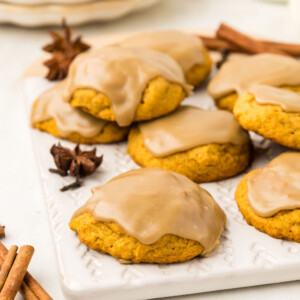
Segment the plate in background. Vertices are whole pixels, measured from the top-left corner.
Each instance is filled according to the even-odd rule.
[[[70,5],[74,4],[87,3],[97,1],[95,0],[1,0],[0,2],[10,4],[15,4],[27,6],[32,5],[44,5],[55,4],[62,5],[66,4]],[[109,1],[107,0],[96,0],[99,1]]]
[[[44,4],[53,0],[43,0],[44,3],[39,0],[29,0],[32,2],[39,3],[33,5],[17,4],[4,2],[0,2],[0,23],[10,23],[27,27],[36,27],[50,25],[61,25],[62,18],[66,18],[69,25],[78,25],[98,21],[110,21],[124,16],[130,13],[142,10],[150,7],[162,0],[102,0],[87,2],[89,0],[74,0],[77,1],[81,1],[80,3],[68,4],[58,4],[60,3]],[[23,3],[27,0],[11,0],[14,1],[22,1]],[[54,0],[53,2],[58,1],[66,1],[64,0]],[[71,2],[72,0],[65,0]]]

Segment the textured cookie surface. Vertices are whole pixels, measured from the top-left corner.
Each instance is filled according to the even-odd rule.
[[[159,167],[163,169],[170,170],[184,175],[196,182],[206,182],[224,179],[235,175],[243,171],[249,164],[251,160],[251,144],[249,143],[241,145],[225,144],[210,144],[196,147],[190,150],[178,153],[161,158],[157,158],[151,155],[144,145],[142,134],[138,128],[134,128],[130,131],[127,151],[135,162],[144,167]]]
[[[135,116],[133,121],[149,120],[169,113],[176,109],[185,97],[186,93],[183,87],[176,83],[171,83],[161,77],[157,77],[150,81],[144,92],[141,100],[136,109]],[[115,121],[115,116],[109,99],[107,96],[92,89],[78,89],[73,94],[70,103],[72,107],[78,107],[98,118],[111,121]]]
[[[300,113],[290,113],[283,111],[281,107],[277,105],[261,105],[256,102],[252,94],[246,93],[240,97],[235,104],[233,112],[240,124],[244,129],[256,132],[266,138],[285,146],[297,149],[300,149]],[[300,92],[300,87],[296,90]]]
[[[232,112],[235,104],[238,99],[239,98],[237,92],[236,94],[235,92],[225,96],[218,99],[215,99],[215,103],[218,108],[230,111]],[[282,88],[290,90],[297,92],[300,92],[300,87],[293,87],[286,86],[282,87]]]
[[[209,54],[205,48],[203,51],[204,60],[203,64],[196,64],[185,73],[185,77],[188,84],[190,84],[194,86],[197,86],[201,84],[209,75],[211,71],[212,66],[212,62],[210,58]]]
[[[128,260],[137,263],[143,262],[150,263],[157,263],[162,264],[187,261],[199,255],[203,252],[203,248],[198,242],[186,239],[173,235],[165,235],[152,245],[146,245],[141,243],[133,237],[129,235],[121,228],[117,225],[111,222],[104,222],[96,221],[91,214],[86,213],[76,218],[72,219],[70,225],[71,229],[78,232],[78,236],[80,241],[92,249],[106,253],[108,253],[116,258]]]
[[[42,122],[34,123],[34,127],[38,129],[49,133],[57,137],[66,139],[72,142],[86,144],[106,143],[110,143],[124,140],[127,135],[129,130],[128,127],[120,127],[116,125],[116,123],[111,122],[107,123],[100,133],[93,137],[85,137],[75,132],[65,137],[62,137],[58,132],[55,120],[54,119],[50,119]]]
[[[219,99],[215,99],[215,103],[218,108],[221,109],[226,110],[232,112],[235,104],[238,98],[238,97],[237,93],[232,93],[228,95],[220,98]]]
[[[246,175],[239,184],[235,194],[235,198],[241,212],[248,224],[254,226],[258,230],[263,232],[275,238],[286,239],[298,242],[300,242],[300,209],[288,210],[284,210],[277,213],[273,216],[264,218],[257,215],[253,212],[248,203],[247,196],[248,191],[247,182],[247,178],[259,170],[255,170]]]

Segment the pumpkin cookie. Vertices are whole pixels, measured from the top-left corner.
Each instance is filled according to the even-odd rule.
[[[134,121],[138,121],[152,119],[169,113],[178,107],[180,103],[190,92],[191,87],[186,84],[182,70],[175,60],[163,53],[144,48],[132,49],[134,48],[110,47],[100,48],[80,55],[72,62],[66,82],[66,87],[64,91],[65,100],[70,102],[71,106],[80,108],[96,117],[110,121],[116,121],[119,126],[128,126]]]
[[[253,131],[261,135],[266,138],[285,146],[297,149],[300,149],[300,88],[292,90],[297,90],[297,92],[284,89],[271,87],[262,85],[255,85],[249,89],[249,92],[239,97],[234,107],[234,114],[241,126],[247,130]]]
[[[221,235],[224,229],[226,218],[224,213],[208,192],[182,175],[156,168],[146,168],[127,172],[114,178],[107,183],[92,190],[93,194],[86,204],[75,212],[70,223],[70,228],[78,232],[79,240],[91,248],[109,254],[119,259],[124,259],[136,263],[144,262],[149,263],[164,263],[183,262],[199,255],[207,255],[219,245]]]
[[[300,153],[291,152],[280,155],[263,168],[258,170],[255,170],[246,175],[239,184],[235,194],[235,198],[241,212],[248,224],[253,226],[257,229],[275,238],[285,239],[300,242],[300,187],[299,183],[300,179]]]
[[[245,92],[254,84],[262,84],[275,87],[284,87],[291,88],[296,90],[300,88],[300,63],[298,60],[280,55],[270,54],[258,54],[251,56],[234,58],[223,64],[216,76],[211,80],[208,86],[208,92],[215,101],[216,105],[221,109],[232,111],[235,103],[239,97]]]
[[[118,45],[122,47],[132,47],[147,48],[166,53],[179,63],[184,73],[186,80],[189,84],[196,86],[202,83],[209,75],[212,67],[212,62],[208,52],[200,39],[194,35],[180,31],[172,30],[163,31],[148,32],[131,36],[120,43]]]
[[[115,123],[101,120],[70,106],[70,105],[62,100],[62,92],[64,85],[63,81],[45,92],[36,100],[32,107],[31,120],[32,126],[40,130],[45,131],[57,137],[66,139],[73,142],[86,144],[103,143],[108,143],[120,141],[125,139],[128,133],[128,127],[120,127]]]
[[[196,182],[206,182],[224,179],[235,175],[243,171],[249,164],[251,160],[251,152],[252,148],[248,133],[241,128],[231,113],[223,111],[205,111],[195,107],[189,106],[182,106],[173,113],[165,117],[149,122],[141,123],[130,131],[127,151],[135,162],[144,167],[158,167],[176,172],[184,175]]]

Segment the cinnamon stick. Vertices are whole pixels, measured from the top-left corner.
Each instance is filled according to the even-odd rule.
[[[5,237],[5,226],[1,226],[0,224],[0,239]]]
[[[31,291],[37,296],[39,300],[52,300],[52,299],[39,283],[35,280],[29,272],[25,273],[24,282],[27,286],[29,286]]]
[[[221,39],[217,37],[212,37],[200,35],[197,36],[203,41],[203,43],[208,49],[213,50],[221,50],[225,49],[230,51],[235,52],[249,53],[248,49],[244,49],[237,46],[225,40]],[[258,39],[258,41],[269,46],[271,46],[275,48],[285,52],[293,56],[300,56],[300,44],[280,43],[281,42],[267,41]]]
[[[250,53],[254,54],[263,53],[271,53],[284,55],[288,56],[290,55],[286,52],[278,49],[270,45],[261,42],[249,37],[246,35],[224,24],[221,24],[216,33],[217,37],[221,39],[231,43],[236,46],[246,50]]]
[[[247,53],[249,52],[245,49],[243,49],[227,41],[221,39],[217,37],[209,37],[201,35],[198,35],[198,37],[202,40],[205,47],[209,49],[210,50],[216,50],[220,51],[225,49],[234,52],[243,52]]]
[[[17,253],[18,247],[15,245],[13,245],[9,250],[2,265],[0,275],[0,291],[1,291],[4,285],[14,261]]]
[[[266,45],[274,47],[291,55],[296,57],[300,56],[300,45],[296,44],[284,43],[269,41],[261,41]]]
[[[31,246],[27,245],[21,247],[11,268],[7,278],[3,287],[0,293],[0,300],[13,300],[21,286],[28,267],[34,252],[34,248]]]
[[[26,300],[39,300],[33,293],[31,290],[23,280],[23,284],[22,282],[20,289],[20,292]],[[3,264],[4,260],[3,262],[1,255],[0,258],[0,268],[2,268]]]
[[[42,287],[33,277],[29,272],[26,272],[23,283],[22,283],[20,288],[20,292],[24,297],[27,300],[52,300],[52,299],[48,294]],[[0,241],[0,268],[1,266],[3,261],[8,252],[8,251],[4,245]]]
[[[26,300],[40,300],[43,298],[38,298],[27,285],[26,285],[24,281],[23,281],[19,290],[19,291]]]

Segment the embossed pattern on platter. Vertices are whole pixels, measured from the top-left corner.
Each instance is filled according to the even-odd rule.
[[[246,223],[239,210],[234,199],[234,194],[236,186],[244,174],[233,178],[214,183],[203,184],[226,212],[228,219],[227,227],[222,237],[220,247],[207,258],[196,258],[183,264],[165,265],[124,265],[107,255],[90,250],[84,245],[80,243],[76,234],[69,230],[68,223],[73,211],[89,198],[91,187],[105,182],[115,175],[138,167],[126,153],[126,143],[119,143],[115,145],[96,145],[98,153],[104,153],[104,161],[100,169],[87,180],[82,188],[64,193],[59,192],[59,187],[71,182],[74,178],[63,178],[49,174],[48,169],[54,163],[48,151],[50,146],[59,140],[50,135],[32,130],[33,142],[39,165],[51,225],[62,275],[66,282],[75,282],[76,284],[67,287],[72,290],[76,285],[74,292],[84,291],[90,288],[101,293],[109,288],[111,292],[121,291],[124,286],[128,289],[137,287],[146,287],[156,281],[172,283],[175,277],[174,287],[179,286],[178,277],[182,283],[188,283],[196,279],[195,292],[213,290],[200,283],[210,279],[212,283],[215,276],[223,276],[222,280],[227,288],[238,287],[227,278],[234,276],[244,281],[243,286],[247,285],[247,269],[257,273],[257,284],[263,283],[265,279],[265,271],[272,270],[277,274],[276,280],[284,280],[283,273],[278,272],[278,266],[284,263],[292,270],[300,266],[298,257],[300,252],[300,244],[273,239],[257,231]],[[262,166],[283,150],[281,147],[252,134],[256,150],[257,159],[252,168],[256,168]],[[186,103],[199,105],[199,98],[203,98],[200,106],[212,109],[212,101],[200,90]],[[158,285],[160,290],[167,294],[164,285]],[[29,109],[32,99],[26,99]],[[294,279],[300,278],[296,271]],[[124,289],[118,298],[123,297]],[[64,140],[62,144],[69,145]],[[79,295],[76,299],[80,299]]]

